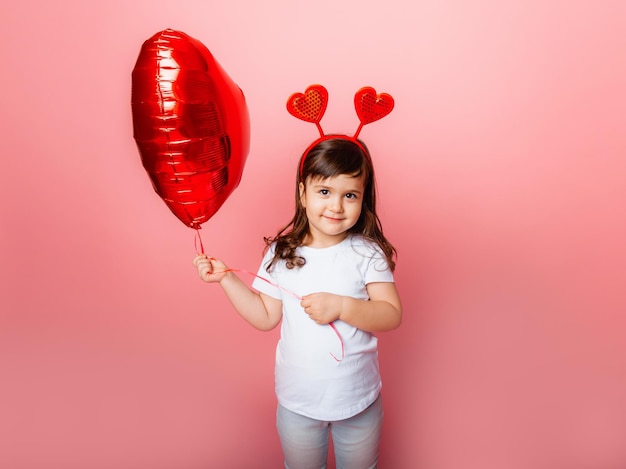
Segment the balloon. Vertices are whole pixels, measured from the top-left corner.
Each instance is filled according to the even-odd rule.
[[[174,214],[187,226],[196,229],[214,215],[239,184],[249,149],[250,131],[249,116],[243,92],[226,73],[202,43],[182,32],[167,29],[156,34],[144,42],[132,73],[132,89],[131,102],[134,136],[143,165],[151,180],[154,189]]]

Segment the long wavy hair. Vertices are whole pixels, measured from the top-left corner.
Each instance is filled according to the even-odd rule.
[[[309,224],[305,209],[301,203],[300,190],[300,183],[305,184],[308,178],[317,179],[325,179],[340,175],[349,175],[355,177],[364,176],[364,190],[361,214],[357,222],[347,232],[360,235],[378,245],[383,252],[391,271],[395,269],[396,248],[384,237],[382,226],[376,212],[376,185],[373,164],[367,147],[359,139],[359,144],[342,136],[332,137],[322,140],[303,154],[300,160],[296,181],[295,202],[295,213],[291,221],[279,231],[276,236],[264,238],[267,247],[276,242],[275,255],[266,268],[268,272],[280,261],[284,261],[287,268],[291,269],[303,266],[307,260],[297,254],[297,248],[302,245],[309,232]]]

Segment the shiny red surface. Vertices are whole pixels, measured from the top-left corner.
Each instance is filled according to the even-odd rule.
[[[243,93],[222,68],[207,48],[199,41],[181,32],[168,29],[156,34],[144,42],[132,73],[132,94],[131,101],[134,135],[143,165],[149,176],[155,190],[174,214],[187,226],[197,229],[215,214],[240,182],[249,147],[250,130],[248,111]]]
[[[386,93],[382,93],[378,94],[374,88],[370,87],[363,87],[355,93],[354,103],[357,114],[360,120],[363,125],[374,122],[386,116],[393,110],[394,104],[394,100],[392,96]]]

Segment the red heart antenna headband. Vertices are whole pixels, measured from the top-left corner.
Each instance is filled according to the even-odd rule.
[[[376,121],[386,116],[393,110],[394,100],[392,96],[386,93],[377,94],[373,87],[364,87],[357,91],[354,98],[354,103],[357,115],[360,121],[358,128],[353,136],[343,135],[326,135],[322,129],[320,122],[326,110],[328,102],[328,91],[321,85],[311,85],[302,93],[295,93],[290,96],[287,102],[287,109],[290,114],[299,119],[316,125],[320,134],[320,138],[316,140],[307,148],[301,161],[300,170],[301,176],[306,156],[311,148],[322,141],[334,138],[341,138],[355,142],[367,155],[368,153],[363,146],[357,139],[363,126]]]

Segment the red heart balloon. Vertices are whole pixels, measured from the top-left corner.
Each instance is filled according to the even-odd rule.
[[[156,34],[144,42],[132,73],[132,90],[131,101],[134,135],[143,165],[151,180],[155,190],[174,214],[187,226],[197,229],[216,213],[240,182],[249,149],[250,131],[249,116],[243,92],[226,73],[203,44],[182,32],[167,29]]]
[[[368,124],[376,121],[386,116],[393,110],[394,104],[394,100],[392,96],[386,93],[377,94],[374,88],[370,87],[363,87],[355,95],[355,108],[358,116],[362,124]]]

